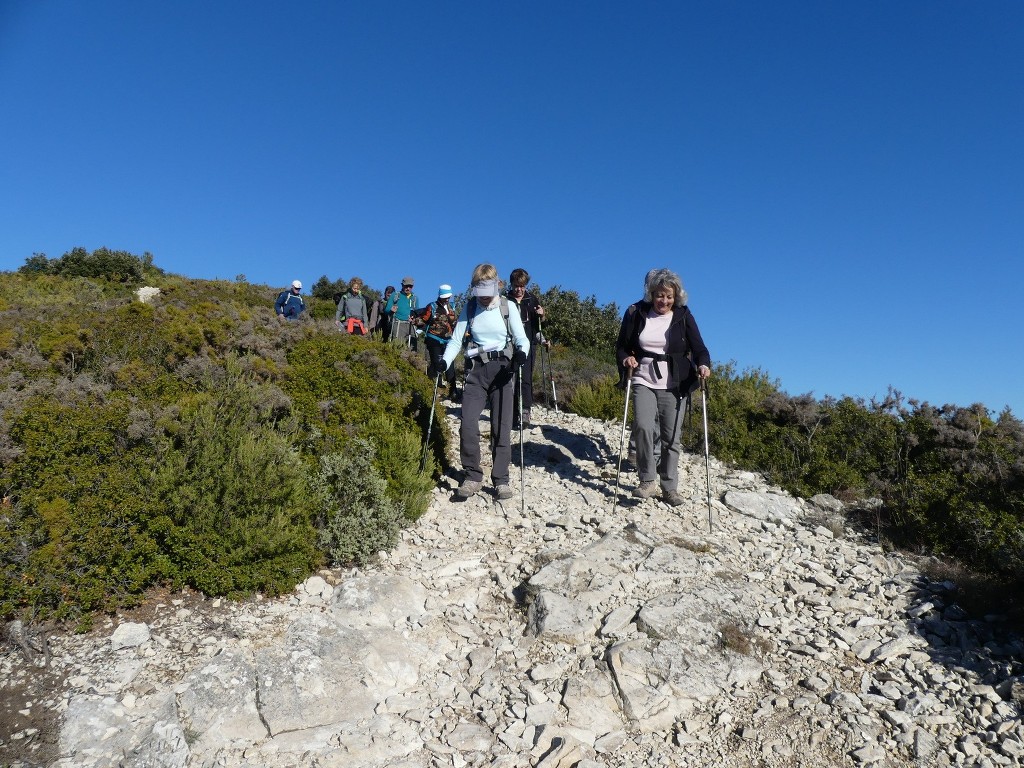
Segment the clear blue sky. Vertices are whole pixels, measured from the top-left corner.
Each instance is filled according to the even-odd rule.
[[[1020,334],[1024,260],[1024,1],[894,2],[486,2],[289,2],[0,0],[0,269],[15,269],[36,251],[55,258],[75,246],[153,252],[157,266],[193,278],[246,278],[275,286],[358,275],[376,289],[412,274],[425,301],[442,281],[463,289],[476,262],[492,261],[503,275],[522,265],[544,289],[558,284],[623,308],[641,296],[643,274],[659,265],[679,271],[714,359],[764,369],[792,394],[883,396],[889,384],[916,399],[1024,411],[1024,346]]]

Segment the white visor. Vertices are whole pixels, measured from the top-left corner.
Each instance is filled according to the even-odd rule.
[[[473,285],[472,292],[474,296],[485,297],[498,296],[500,292],[499,284],[497,280],[485,280]]]

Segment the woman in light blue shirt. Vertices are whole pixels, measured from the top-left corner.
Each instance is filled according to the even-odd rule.
[[[463,308],[443,357],[446,368],[452,365],[461,348],[464,337],[469,333],[465,351],[466,367],[460,431],[460,456],[465,478],[455,493],[462,498],[469,498],[481,489],[483,481],[479,420],[485,407],[489,407],[491,420],[492,482],[498,499],[507,499],[513,496],[509,481],[509,467],[511,459],[511,428],[515,406],[513,395],[515,376],[527,359],[530,345],[518,311],[510,311],[507,299],[501,295],[501,286],[496,268],[490,264],[480,264],[474,270],[470,287],[471,297]]]

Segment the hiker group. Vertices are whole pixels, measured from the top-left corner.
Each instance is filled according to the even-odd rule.
[[[456,312],[451,284],[440,284],[436,299],[420,307],[411,277],[403,278],[400,292],[388,285],[380,301],[369,300],[361,294],[362,280],[353,278],[346,293],[336,297],[335,323],[341,332],[363,335],[377,334],[384,340],[417,348],[421,335],[428,362],[428,374],[435,382],[431,418],[443,382],[450,400],[461,403],[460,456],[464,476],[455,496],[466,500],[480,491],[484,483],[480,439],[480,418],[486,408],[490,414],[491,484],[499,501],[514,497],[510,482],[511,430],[519,429],[522,462],[523,429],[532,426],[533,374],[538,349],[549,345],[543,334],[544,309],[527,288],[531,276],[522,268],[511,271],[506,291],[495,267],[485,263],[473,269],[466,303]],[[635,462],[640,482],[631,495],[644,500],[660,492],[663,502],[678,507],[684,500],[677,488],[683,417],[690,395],[709,378],[711,361],[679,276],[669,269],[653,269],[645,275],[643,298],[625,309],[615,347],[621,387],[626,391],[618,464],[621,471],[625,431],[630,405],[634,411],[628,456]],[[299,280],[279,295],[275,308],[280,320],[295,319],[304,311]],[[463,392],[458,392],[455,362],[461,352],[465,370]],[[705,404],[705,454],[707,432]]]

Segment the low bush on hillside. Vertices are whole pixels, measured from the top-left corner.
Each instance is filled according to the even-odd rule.
[[[1024,577],[1024,425],[1007,410],[994,419],[982,405],[933,407],[892,393],[884,400],[867,402],[849,397],[817,400],[808,395],[788,396],[759,369],[737,374],[732,364],[716,367],[709,389],[709,440],[712,453],[721,460],[765,474],[770,481],[802,497],[826,492],[848,501],[870,497],[881,498],[893,540],[939,554],[951,555],[982,571]],[[688,449],[703,452],[703,428],[689,431]],[[694,395],[695,410],[700,408],[700,394]]]
[[[313,523],[317,510],[308,489],[309,480],[300,456],[293,448],[272,393],[250,382],[231,365],[224,378],[207,391],[182,399],[179,409],[161,419],[150,490],[154,511],[148,526],[159,543],[175,585],[188,584],[208,594],[242,595],[258,591],[276,594],[290,590],[318,564]]]
[[[337,333],[332,324],[307,314],[300,322],[279,323],[272,310],[277,289],[237,282],[192,280],[162,273],[147,256],[76,249],[58,260],[34,255],[19,272],[0,276],[0,615],[66,619],[86,627],[93,612],[132,604],[153,584],[187,585],[209,594],[277,593],[289,590],[323,562],[360,563],[393,543],[398,528],[426,510],[434,480],[430,473],[445,468],[447,430],[433,429],[427,472],[418,471],[432,391],[420,361],[405,351]],[[369,492],[372,510],[338,503],[352,489]],[[161,290],[149,304],[136,301],[135,291],[142,281]]]
[[[618,378],[612,375],[602,375],[588,382],[577,385],[571,392],[567,404],[570,410],[582,416],[609,421],[622,421],[626,408],[625,391],[617,386]]]
[[[321,516],[318,527],[320,544],[332,563],[355,563],[363,566],[380,552],[390,550],[396,541],[403,517],[402,505],[388,497],[386,481],[375,468],[375,452],[372,442],[356,438],[348,451],[322,456],[320,468],[314,477],[313,490]]]
[[[7,453],[3,468],[4,505],[0,514],[0,612],[5,617],[23,608],[32,616],[48,616],[79,621],[91,612],[134,602],[145,587],[169,575],[158,544],[146,524],[153,512],[153,500],[146,485],[151,452],[145,441],[133,437],[126,404],[87,392],[63,393],[56,396],[33,395],[6,420]]]

